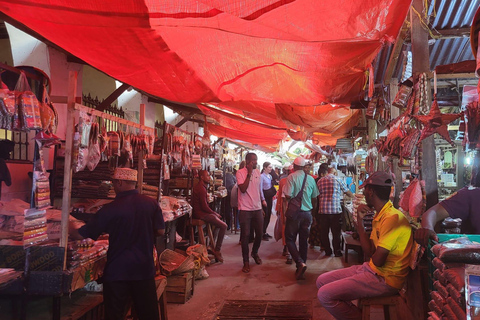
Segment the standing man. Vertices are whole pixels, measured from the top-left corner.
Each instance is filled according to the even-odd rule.
[[[313,177],[306,173],[304,170],[306,160],[302,157],[297,157],[294,161],[294,172],[288,176],[283,192],[287,201],[295,197],[301,190],[304,182],[301,210],[296,215],[291,217],[287,216],[285,229],[286,245],[293,259],[296,263],[297,268],[295,274],[297,280],[303,279],[303,275],[307,268],[306,263],[307,259],[308,241],[310,226],[312,222],[312,215],[313,203],[318,195],[318,190]],[[297,234],[299,239],[299,249],[297,249],[296,242]]]
[[[341,201],[343,193],[347,194],[349,197],[353,197],[353,195],[344,182],[337,178],[336,173],[336,169],[332,168],[328,168],[328,174],[319,180],[318,180],[317,184],[319,192],[319,207],[318,222],[320,226],[320,242],[324,247],[326,256],[332,255],[332,249],[330,245],[329,233],[331,229],[333,240],[332,238],[333,251],[336,257],[341,257],[342,254],[340,246],[341,242],[341,214],[342,212]]]
[[[402,288],[409,271],[409,262],[413,244],[412,230],[406,217],[398,210],[394,208],[389,198],[393,181],[392,175],[379,171],[371,175],[362,185],[367,205],[360,205],[357,210],[357,227],[363,252],[372,258],[363,264],[328,272],[319,276],[316,282],[318,290],[317,297],[324,308],[337,319],[362,319],[361,309],[354,305],[351,301],[361,298],[394,295]],[[373,208],[376,212],[372,224],[372,232],[370,238],[365,231],[362,217]]]
[[[207,187],[211,180],[209,173],[205,170],[199,170],[199,183],[194,187],[192,197],[193,217],[204,221],[214,226],[215,226],[216,240],[216,246],[213,251],[216,261],[221,262],[225,261],[221,253],[221,249],[227,227],[227,224],[221,220],[221,215],[211,209],[208,204],[207,197]]]
[[[137,171],[126,168],[116,168],[113,177],[112,181],[116,196],[114,201],[106,205],[85,225],[77,229],[71,228],[70,234],[73,239],[90,238],[95,240],[103,233],[109,233],[109,246],[103,280],[103,292],[105,308],[105,319],[110,320],[124,319],[132,299],[138,318],[144,320],[159,319],[158,304],[155,282],[155,270],[153,254],[155,236],[164,234],[165,226],[162,213],[157,201],[147,196],[140,195],[136,189]]]
[[[232,211],[231,200],[232,190],[237,181],[236,182],[235,172],[232,173],[230,168],[226,173],[225,178],[225,186],[227,190],[227,196],[225,200],[225,221],[227,224],[227,231],[228,229],[229,231],[232,226]]]
[[[255,231],[255,238],[251,254],[256,264],[262,264],[262,261],[258,254],[258,250],[262,241],[263,229],[263,219],[262,206],[267,206],[261,186],[261,176],[260,172],[257,168],[257,155],[254,153],[247,153],[245,160],[245,167],[237,171],[238,197],[239,220],[241,228],[241,242],[243,261],[243,266],[242,271],[246,273],[250,272],[249,259],[249,249],[250,227],[253,226]]]

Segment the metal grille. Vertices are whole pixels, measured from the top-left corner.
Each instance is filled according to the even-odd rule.
[[[313,319],[312,312],[312,301],[305,300],[303,301],[274,301],[252,300],[226,300],[220,312],[215,318],[217,320],[238,320],[242,319],[249,320],[302,320],[309,320]]]
[[[92,98],[90,94],[86,95],[82,93],[82,104],[90,108],[96,109],[104,101],[97,98],[99,97]],[[111,105],[104,108],[106,109],[101,111],[114,116],[125,119],[125,113],[121,107],[119,108],[115,105]],[[117,122],[107,119],[97,119],[101,125],[105,126],[107,131],[115,131],[119,130],[119,125]]]
[[[28,134],[27,132],[15,131],[8,130],[4,129],[0,129],[0,140],[9,140],[14,142],[15,144],[13,152],[11,154],[11,160],[32,161],[29,159],[28,148],[29,150]]]

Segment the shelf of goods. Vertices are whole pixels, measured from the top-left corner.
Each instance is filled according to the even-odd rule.
[[[480,270],[479,266],[474,264],[480,264],[480,236],[476,235],[444,234],[438,234],[439,239],[439,243],[429,247],[428,254],[430,285],[431,289],[430,298],[431,299],[428,303],[429,313],[433,318],[466,319],[466,315],[470,314],[469,318],[473,319],[480,310],[477,297],[468,293],[479,290],[477,286],[480,278]]]

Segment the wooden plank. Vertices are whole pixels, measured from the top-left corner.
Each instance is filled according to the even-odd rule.
[[[398,59],[402,51],[403,45],[404,45],[408,29],[406,21],[400,31],[400,33],[395,43],[388,62],[387,67],[384,78],[385,84],[388,85],[390,84],[393,73],[398,62]]]
[[[143,150],[138,153],[138,163],[137,167],[138,171],[137,188],[138,191],[141,195],[143,191],[142,185],[143,185],[144,170],[143,161],[144,156],[144,152]],[[145,123],[145,104],[140,104],[140,118],[139,120],[142,127]]]
[[[452,73],[450,74],[437,74],[437,80],[442,79],[476,79],[476,77],[475,73]]]
[[[78,73],[70,70],[69,74],[68,97],[66,127],[66,140],[65,153],[64,176],[63,190],[62,207],[61,232],[60,239],[60,247],[65,247],[64,264],[63,270],[66,270],[66,257],[67,251],[69,218],[71,198],[72,174],[72,156],[73,146],[74,124],[74,112]]]
[[[412,49],[412,73],[416,76],[424,72],[429,72],[429,56],[428,33],[423,27],[420,18],[417,14],[423,12],[424,4],[423,0],[414,0],[410,12],[411,27]],[[434,137],[433,135],[422,141],[423,157],[423,163],[421,167],[421,177],[425,182],[425,187],[427,198],[427,209],[438,203],[438,189],[436,167],[436,159],[435,150]],[[431,97],[429,97],[427,101],[431,101]],[[428,91],[430,96],[431,94],[430,89]]]
[[[106,109],[109,106],[124,92],[129,88],[130,88],[130,85],[124,83],[118,88],[103,101],[102,102],[97,108],[97,110],[102,111]]]
[[[138,128],[145,131],[149,131],[152,134],[154,134],[155,130],[154,128],[148,127],[144,125],[130,121],[99,111],[95,109],[84,106],[80,104],[76,103],[74,107],[76,109],[74,110],[84,111],[88,114],[97,116],[103,119],[107,119],[118,123],[124,124],[131,127]]]

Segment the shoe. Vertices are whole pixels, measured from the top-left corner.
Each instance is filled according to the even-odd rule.
[[[272,236],[267,233],[266,232],[264,236],[268,237],[269,238],[274,238]]]
[[[252,253],[251,255],[254,260],[256,264],[260,265],[262,264],[262,260],[259,256],[258,253]]]
[[[217,250],[213,252],[213,254],[215,258],[216,262],[220,262],[223,263],[224,261],[224,259],[221,252],[219,251],[221,250]]]
[[[334,253],[330,250],[327,250],[329,251],[325,250],[325,256],[330,256]]]
[[[304,263],[300,263],[297,267],[295,274],[297,280],[301,280],[304,279],[304,274],[307,268],[306,264]]]
[[[291,255],[287,255],[286,261],[286,265],[287,264],[291,265],[293,262]]]
[[[334,255],[336,257],[342,257],[343,255],[341,251],[336,251]]]
[[[242,272],[247,273],[251,272],[250,271],[249,262],[244,262],[243,269],[242,267]]]
[[[270,239],[266,234],[262,236],[262,240],[267,241],[271,240]]]
[[[287,247],[285,246],[282,253],[282,256],[286,256],[290,254],[289,253]]]

